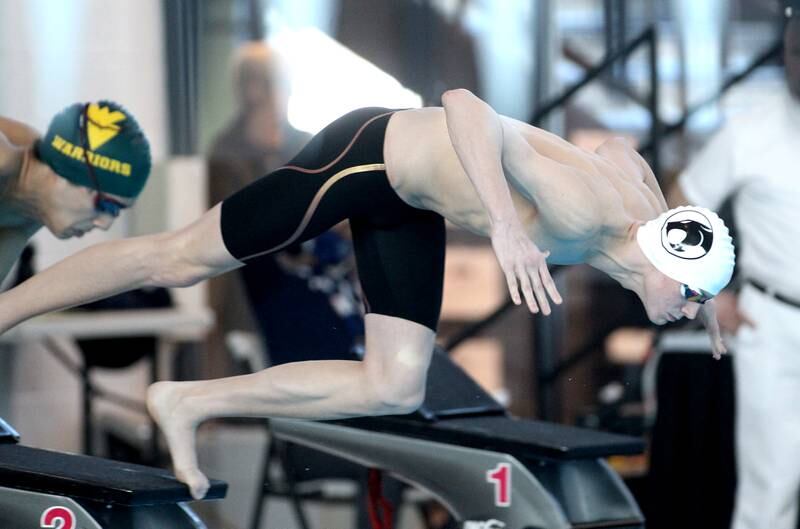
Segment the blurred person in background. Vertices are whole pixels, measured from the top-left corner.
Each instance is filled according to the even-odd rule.
[[[122,209],[132,206],[145,184],[150,173],[151,161],[149,144],[135,119],[119,104],[108,101],[93,103],[74,103],[53,118],[44,137],[31,127],[17,121],[0,117],[0,282],[9,273],[31,237],[44,225],[57,239],[79,237],[96,228],[108,230]]]
[[[255,258],[237,273],[212,279],[210,291],[211,303],[218,319],[215,341],[220,347],[226,334],[236,330],[255,332],[264,338],[270,364],[275,365],[298,359],[344,358],[362,338],[363,327],[353,281],[354,266],[351,243],[344,236],[346,227],[326,232],[302,244],[292,244],[284,251]],[[235,117],[213,141],[209,158],[209,198],[211,207],[291,159],[310,140],[310,135],[294,128],[287,119],[290,84],[286,67],[276,52],[265,42],[251,41],[236,50],[233,61],[233,82],[237,108]]]
[[[749,112],[730,118],[680,176],[669,197],[671,206],[690,203],[717,209],[730,195],[734,195],[733,209],[739,236],[739,287],[723,290],[716,299],[720,328],[736,337],[732,343],[736,398],[735,437],[738,481],[732,525],[733,529],[793,529],[797,527],[798,497],[800,493],[800,416],[796,404],[800,391],[800,275],[796,272],[800,258],[800,188],[797,184],[797,157],[800,149],[800,1],[786,9],[787,18],[784,36],[785,83],[779,91],[756,103]]]

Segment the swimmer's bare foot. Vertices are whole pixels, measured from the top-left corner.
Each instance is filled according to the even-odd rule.
[[[203,499],[209,488],[209,482],[205,475],[200,471],[197,461],[195,445],[195,434],[198,423],[189,411],[190,407],[183,405],[185,391],[192,383],[180,382],[158,382],[149,386],[147,394],[147,407],[149,412],[161,429],[167,441],[172,459],[175,475],[178,480],[187,484],[190,489],[192,497],[196,499]]]

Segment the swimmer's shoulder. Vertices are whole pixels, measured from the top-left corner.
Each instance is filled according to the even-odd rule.
[[[400,120],[412,122],[421,122],[446,118],[445,117],[445,113],[443,108],[434,106],[430,107],[412,108],[396,110],[393,114],[392,120]]]
[[[403,142],[425,139],[430,140],[443,134],[446,134],[447,129],[445,113],[443,107],[425,107],[421,108],[405,109],[396,111],[390,120],[388,133],[386,134],[394,138],[402,138]]]
[[[23,148],[32,146],[41,136],[37,130],[30,126],[24,123],[4,116],[0,116],[0,137],[4,138],[12,145]]]
[[[29,126],[21,122],[6,117],[0,116],[0,178],[7,179],[10,175],[15,174],[19,168],[19,154],[21,150],[29,148],[36,142],[40,136],[36,130]]]
[[[440,122],[446,119],[445,111],[443,107],[439,106],[430,106],[426,107],[395,110],[394,115],[399,120],[406,120],[412,122]],[[539,128],[522,121],[501,114],[497,114],[502,123],[512,127],[525,135],[543,131]]]

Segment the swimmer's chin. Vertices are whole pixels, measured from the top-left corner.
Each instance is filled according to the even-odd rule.
[[[664,325],[668,323],[670,323],[669,322],[668,318],[663,315],[654,316],[648,313],[647,315],[650,322],[656,325]]]
[[[53,235],[60,240],[67,240],[73,238],[80,238],[86,233],[82,231],[67,230]]]
[[[671,318],[668,316],[662,316],[653,318],[648,316],[651,322],[657,325],[665,325],[671,323],[678,322],[681,318],[675,317]]]

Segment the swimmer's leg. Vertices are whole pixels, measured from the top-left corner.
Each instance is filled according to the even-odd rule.
[[[354,246],[362,288],[369,312],[365,318],[366,353],[363,361],[313,361],[279,365],[254,374],[209,381],[160,383],[151,386],[147,406],[167,437],[177,476],[189,485],[195,497],[202,497],[208,489],[208,481],[198,469],[193,435],[199,423],[211,418],[228,416],[333,419],[358,416],[408,413],[418,408],[424,399],[425,381],[432,353],[441,303],[444,267],[445,221],[437,214],[408,207],[394,198],[393,224],[373,223],[367,215],[350,219]],[[382,182],[384,187],[372,188],[371,200],[378,201],[379,193],[393,193],[383,175],[364,173],[371,183]],[[350,196],[369,188],[364,182]],[[346,197],[340,197],[335,203],[341,204]],[[381,203],[393,204],[387,198]]]
[[[148,408],[166,437],[178,479],[188,484],[194,498],[202,498],[208,490],[208,481],[199,469],[195,447],[195,429],[205,420],[220,417],[268,417],[318,419],[334,419],[358,416],[408,413],[418,408],[424,398],[425,380],[434,344],[435,333],[427,327],[402,318],[368,313],[365,319],[366,354],[363,361],[307,361],[275,366],[253,374],[205,381],[179,382],[160,382],[151,386],[148,392]]]

